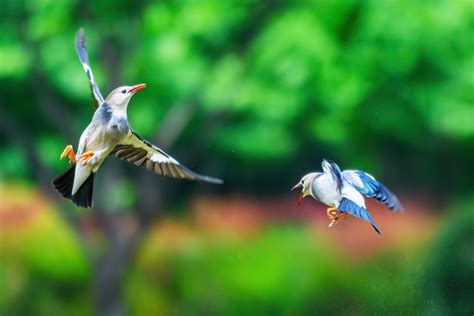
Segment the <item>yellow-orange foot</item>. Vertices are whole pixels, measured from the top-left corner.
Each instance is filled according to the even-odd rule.
[[[327,209],[327,214],[329,218],[332,221],[329,223],[329,227],[331,227],[335,224],[337,223],[337,218],[336,211],[337,213],[337,208],[333,207]]]
[[[93,156],[95,155],[94,152],[90,151],[88,151],[84,153],[79,156],[82,160],[82,165],[86,165]]]
[[[327,211],[328,216],[331,221],[329,224],[329,227],[331,227],[335,224],[337,224],[339,219],[347,217],[350,214],[344,213],[339,213],[337,212],[337,208],[331,207],[333,208],[328,208]]]
[[[69,157],[69,161],[73,163],[76,163],[77,161],[72,145],[67,145],[66,147],[61,154],[60,158],[61,160],[65,157],[67,156]]]

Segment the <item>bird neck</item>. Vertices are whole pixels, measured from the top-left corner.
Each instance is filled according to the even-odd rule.
[[[122,117],[127,118],[127,115],[128,101],[127,104],[117,105],[110,105],[111,111],[112,109],[112,114],[117,117]]]

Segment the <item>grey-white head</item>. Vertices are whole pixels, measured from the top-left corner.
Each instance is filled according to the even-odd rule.
[[[298,206],[301,204],[303,200],[306,196],[311,195],[311,186],[315,177],[322,173],[317,172],[313,172],[305,175],[301,179],[291,190],[301,189],[300,197],[299,198],[298,202]]]
[[[145,88],[147,84],[137,84],[139,85],[127,86],[122,86],[117,88],[110,92],[105,101],[111,106],[123,109],[126,109],[129,102],[132,96],[138,91]]]

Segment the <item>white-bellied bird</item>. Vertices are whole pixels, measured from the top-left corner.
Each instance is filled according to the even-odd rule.
[[[52,183],[55,189],[66,198],[71,200],[80,207],[92,207],[92,202],[94,175],[108,156],[114,154],[119,158],[139,166],[145,165],[147,169],[161,175],[181,179],[186,179],[202,181],[213,183],[223,183],[220,179],[201,175],[192,171],[167,154],[162,150],[141,137],[131,128],[127,116],[127,106],[132,96],[138,91],[146,87],[145,84],[118,87],[114,90],[104,99],[95,81],[89,62],[85,42],[83,29],[80,29],[76,37],[76,49],[80,60],[89,80],[96,109],[90,123],[81,135],[76,155],[71,144],[66,147],[60,156],[61,160],[68,155],[71,164],[65,173],[54,179]]]
[[[359,170],[347,170],[341,171],[338,165],[332,161],[322,160],[322,166],[323,172],[315,172],[305,175],[291,190],[301,189],[301,193],[298,202],[298,206],[306,196],[310,195],[315,199],[328,206],[327,213],[331,221],[329,227],[337,223],[338,219],[351,215],[370,222],[374,229],[380,234],[380,230],[366,208],[365,204],[364,195],[375,199],[386,205],[390,210],[397,211],[402,211],[402,206],[397,197],[371,175]]]

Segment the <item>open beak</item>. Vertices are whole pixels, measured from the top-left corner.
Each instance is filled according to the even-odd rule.
[[[139,85],[134,85],[129,91],[130,93],[134,93],[145,88],[146,88],[146,84],[137,84]]]
[[[299,189],[302,189],[303,185],[300,183],[296,184],[291,190],[292,191]],[[303,196],[303,191],[301,191],[298,201],[298,207],[302,202],[304,197]]]

